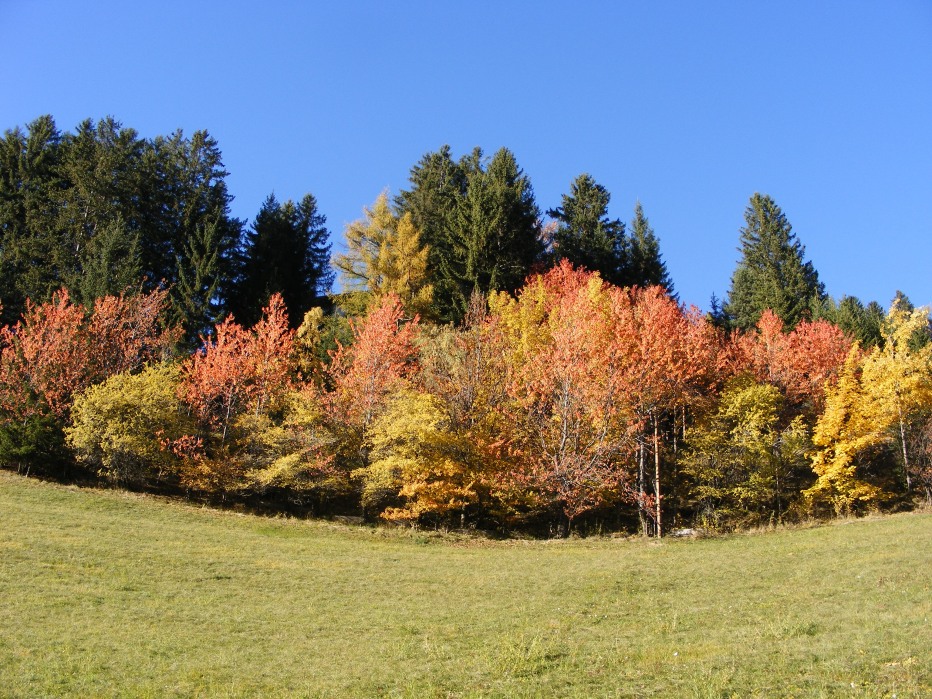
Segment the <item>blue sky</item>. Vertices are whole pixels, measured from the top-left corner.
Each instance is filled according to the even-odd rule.
[[[725,297],[737,259],[738,232],[749,197],[756,191],[768,193],[780,204],[830,293],[887,303],[900,288],[918,304],[932,304],[932,6],[928,0],[872,2],[426,2],[59,2],[48,0],[0,0],[0,41],[8,62],[0,77],[0,130],[22,125],[47,112],[67,131],[83,119],[112,115],[146,137],[205,128],[220,142],[237,217],[252,219],[270,191],[283,200],[313,192],[339,247],[344,226],[382,191],[404,188],[411,166],[424,154],[448,142],[457,156],[479,145],[489,154],[503,146],[510,148],[533,183],[541,210],[557,206],[575,176],[587,171],[612,192],[611,215],[628,221],[639,198],[661,242],[661,250],[682,300],[707,308],[712,292]]]

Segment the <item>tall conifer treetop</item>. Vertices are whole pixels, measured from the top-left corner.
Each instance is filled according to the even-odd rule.
[[[673,283],[670,277],[665,263],[662,259],[659,249],[659,241],[644,212],[639,200],[635,207],[634,217],[632,221],[628,238],[626,242],[627,248],[626,258],[628,275],[627,284],[644,287],[658,285],[664,287],[670,295],[674,295]]]
[[[790,329],[806,316],[813,301],[825,299],[825,291],[811,262],[804,260],[805,248],[798,240],[784,214],[771,197],[755,192],[745,212],[745,226],[739,230],[742,256],[732,278],[732,283],[724,310],[732,327],[747,329],[754,327],[765,309],[772,309]]]
[[[558,224],[553,236],[555,260],[567,260],[575,266],[599,272],[603,279],[619,286],[626,284],[623,272],[626,262],[625,225],[621,220],[608,218],[607,211],[611,196],[605,187],[597,183],[591,175],[585,173],[578,176],[571,185],[570,193],[562,196],[562,206],[546,211]]]
[[[437,152],[425,155],[411,171],[411,189],[402,191],[394,202],[399,214],[410,213],[414,224],[421,232],[421,241],[429,248],[429,263],[434,280],[436,316],[445,321],[458,321],[462,319],[474,291],[485,293],[494,290],[513,291],[519,287],[543,253],[538,209],[530,181],[508,149],[502,147],[488,160],[478,146],[454,163],[447,145]]]

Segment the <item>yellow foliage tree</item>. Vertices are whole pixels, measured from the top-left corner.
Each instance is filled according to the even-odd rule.
[[[284,488],[297,493],[313,490],[326,491],[333,493],[346,491],[348,485],[332,468],[335,437],[327,428],[320,408],[316,386],[310,384],[301,390],[289,393],[283,400],[283,416],[275,422],[265,415],[244,415],[237,423],[237,433],[245,435],[248,439],[240,456],[245,468],[245,479],[249,486],[261,490],[272,488]]]
[[[457,513],[464,517],[466,508],[478,501],[477,476],[474,469],[475,455],[470,441],[451,429],[450,419],[441,400],[427,393],[403,392],[394,397],[385,413],[374,421],[366,434],[371,448],[369,466],[356,470],[353,475],[362,482],[363,503],[369,507],[378,508],[395,500],[397,506],[388,507],[380,515],[386,519],[400,521],[417,521],[423,518],[448,519]]]
[[[897,299],[888,313],[882,330],[883,342],[865,355],[854,347],[849,354],[837,385],[829,390],[825,411],[818,421],[812,440],[820,449],[813,458],[813,468],[818,476],[816,483],[804,494],[813,505],[830,504],[838,513],[853,511],[877,505],[892,494],[889,489],[868,481],[867,475],[879,476],[877,467],[890,447],[899,441],[907,489],[911,486],[906,434],[907,426],[912,416],[932,404],[932,345],[916,341],[928,331],[928,308],[908,309]]]
[[[932,343],[928,342],[929,308],[909,309],[900,297],[894,301],[881,329],[883,344],[874,347],[863,363],[863,380],[870,390],[872,404],[881,424],[895,427],[899,439],[907,491],[911,488],[911,470],[906,438],[907,424],[916,412],[932,404]]]
[[[816,425],[813,436],[813,443],[819,450],[814,454],[812,467],[818,477],[814,485],[803,493],[810,506],[819,510],[828,504],[838,515],[878,505],[886,497],[883,489],[867,481],[864,472],[888,438],[889,423],[883,420],[872,401],[871,391],[862,373],[862,359],[860,349],[856,346],[851,349],[836,383],[827,393],[826,406]]]
[[[391,210],[386,193],[381,193],[371,208],[364,208],[364,218],[349,224],[345,231],[348,253],[334,257],[334,264],[340,272],[344,286],[350,294],[347,310],[354,315],[362,315],[368,307],[379,302],[382,297],[393,293],[400,298],[406,314],[410,317],[417,315],[427,319],[433,315],[433,287],[428,269],[428,247],[421,244],[421,236],[409,213],[397,218]]]
[[[67,442],[81,460],[111,480],[123,483],[140,482],[150,478],[158,479],[181,468],[181,462],[172,447],[196,430],[176,395],[181,373],[176,364],[150,366],[138,374],[122,373],[87,389],[76,398],[71,410],[72,426],[66,429]]]
[[[683,471],[691,482],[701,524],[715,527],[723,520],[736,524],[752,524],[781,519],[797,486],[795,475],[806,466],[810,442],[803,420],[799,415],[784,427],[780,422],[783,400],[779,389],[768,383],[759,383],[747,375],[732,380],[724,389],[714,410],[689,431],[689,447],[683,460]]]

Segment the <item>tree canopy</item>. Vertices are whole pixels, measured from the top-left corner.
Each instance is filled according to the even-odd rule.
[[[821,301],[825,296],[825,291],[811,262],[804,260],[805,248],[798,240],[780,207],[767,195],[754,193],[745,212],[745,226],[740,229],[740,246],[741,258],[732,277],[731,287],[724,309],[731,326],[747,330],[755,326],[765,309],[772,309],[783,322],[792,327],[806,316],[813,301]]]

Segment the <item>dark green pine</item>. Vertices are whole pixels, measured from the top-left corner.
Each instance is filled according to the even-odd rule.
[[[804,260],[805,248],[798,240],[784,214],[770,196],[754,193],[745,212],[745,226],[740,229],[741,257],[732,278],[732,283],[724,309],[732,327],[746,329],[754,327],[765,309],[771,309],[780,317],[788,328],[792,328],[807,315],[814,299],[819,300],[825,298],[825,291],[811,262]]]
[[[292,327],[298,327],[307,311],[329,290],[333,280],[333,274],[329,262],[331,249],[325,216],[318,212],[316,199],[308,193],[297,204],[290,200],[281,205],[272,194],[265,200],[246,238],[241,274],[230,307],[237,319],[243,324],[250,325],[256,322],[272,294],[280,293],[286,305]]]
[[[555,261],[566,260],[576,266],[599,272],[603,279],[619,286],[625,284],[626,255],[625,224],[618,219],[610,219],[607,213],[610,196],[609,192],[589,175],[584,173],[578,176],[573,182],[569,193],[562,196],[562,203],[560,207],[548,210],[547,214],[558,223],[553,235],[553,256]]]
[[[662,258],[659,248],[659,241],[644,214],[642,204],[638,201],[635,207],[634,217],[627,242],[627,252],[626,285],[644,287],[658,285],[663,286],[669,294],[674,295],[674,288],[665,263]]]

